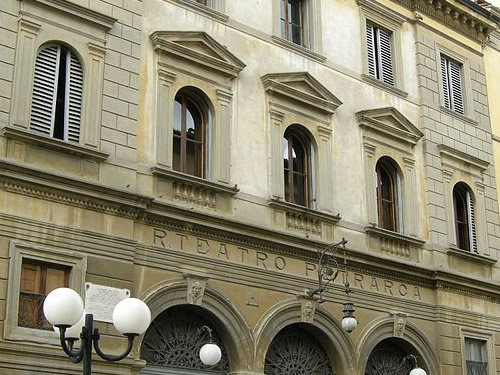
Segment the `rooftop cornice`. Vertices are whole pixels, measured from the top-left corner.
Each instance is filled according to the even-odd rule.
[[[439,20],[439,21],[481,43],[485,41],[490,33],[497,28],[497,24],[500,22],[500,18],[494,15],[486,9],[476,4],[469,0],[395,0],[414,11],[418,11],[431,16]]]

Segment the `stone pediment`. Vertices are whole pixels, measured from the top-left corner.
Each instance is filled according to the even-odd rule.
[[[414,125],[403,114],[393,107],[386,107],[382,108],[360,111],[355,114],[360,126],[388,137],[396,138],[402,141],[415,145],[419,139],[423,137],[423,133]]]
[[[267,74],[261,77],[265,90],[269,93],[281,95],[287,98],[304,103],[331,114],[343,103],[339,99],[307,72],[295,72],[293,73],[285,73]]]
[[[225,75],[233,78],[237,77],[239,73],[246,65],[234,55],[224,46],[219,43],[205,32],[181,31],[158,31],[151,34],[150,38],[153,44],[153,48],[158,51],[176,56],[204,66],[207,68],[213,69]]]

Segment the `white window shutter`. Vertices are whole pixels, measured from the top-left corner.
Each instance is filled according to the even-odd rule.
[[[375,55],[375,42],[374,33],[375,31],[373,26],[368,24],[366,26],[366,35],[367,49],[368,71],[369,75],[373,76],[373,77],[377,78],[376,70]]]
[[[390,33],[382,29],[378,29],[378,37],[380,56],[379,64],[380,66],[380,79],[385,83],[390,85],[394,85],[393,69],[392,52],[391,41],[391,37]]]
[[[461,73],[461,69],[460,65],[452,61],[449,61],[451,85],[452,103],[452,109],[456,111],[457,113],[464,114],[464,108],[462,90]]]
[[[40,132],[49,136],[53,136],[53,128],[56,104],[56,91],[58,80],[58,74],[61,49],[58,46],[44,47],[38,54],[35,63],[35,69],[33,85],[33,90],[30,123],[30,129]]]
[[[467,191],[467,195],[468,215],[469,236],[470,244],[470,251],[473,252],[478,252],[477,247],[477,240],[476,235],[475,220],[474,207],[471,194]]]
[[[66,74],[65,122],[65,140],[73,141],[78,143],[80,134],[81,105],[83,85],[83,74],[80,62],[74,54],[68,51],[67,55]]]
[[[452,108],[450,102],[450,86],[448,74],[448,60],[442,56],[441,57],[441,69],[442,83],[443,91],[444,103],[445,107],[450,109]]]

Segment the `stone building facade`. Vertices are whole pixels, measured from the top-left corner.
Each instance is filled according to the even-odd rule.
[[[486,7],[469,1],[424,0],[265,0],[5,0],[0,11],[0,354],[0,374],[77,374],[82,370],[67,359],[36,309],[49,289],[64,284],[84,295],[89,284],[129,290],[132,296],[143,299],[151,309],[153,323],[126,360],[110,364],[95,358],[94,373],[107,374],[339,374],[374,375],[384,365],[388,374],[407,374],[411,367],[401,359],[412,353],[429,375],[497,374],[500,335],[499,276],[500,229],[490,113],[496,110],[488,96],[485,64],[500,17]],[[317,286],[318,251],[345,238],[347,262],[320,300],[305,293]],[[212,327],[224,354],[219,366],[206,370],[197,359],[197,350],[204,341],[197,329],[206,324]],[[98,321],[103,348],[118,353],[127,343],[108,321]],[[359,326],[349,334],[341,328],[343,304],[350,297]],[[352,291],[348,297],[344,291],[347,280]]]

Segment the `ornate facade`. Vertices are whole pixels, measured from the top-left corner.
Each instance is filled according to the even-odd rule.
[[[104,374],[162,374],[303,375],[344,374],[365,375],[408,374],[411,367],[401,359],[412,353],[429,375],[497,374],[500,325],[499,209],[491,115],[495,119],[495,69],[499,11],[468,0],[265,0],[5,0],[0,15],[0,374],[76,374],[82,371],[65,356],[39,309],[45,295],[56,286],[69,286],[84,296],[89,284],[129,290],[131,295],[145,300],[154,320],[127,359],[113,364],[95,359],[94,372]],[[317,283],[317,252],[345,237],[347,264],[320,301],[305,293]],[[223,353],[221,363],[207,370],[196,354],[204,341],[198,331],[203,324],[211,327]],[[344,279],[348,280],[359,326],[350,334],[341,328]],[[97,322],[105,350],[119,352],[127,343],[106,319]]]

